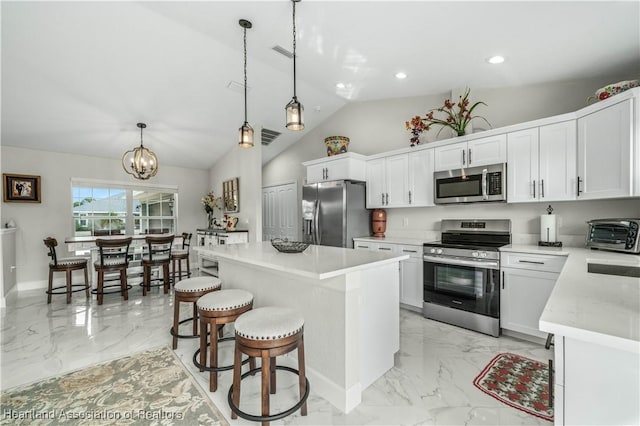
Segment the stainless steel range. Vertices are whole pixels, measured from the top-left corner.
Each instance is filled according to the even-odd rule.
[[[511,221],[507,219],[492,219],[480,220],[467,219],[463,220],[443,220],[441,224],[441,241],[424,244],[424,292],[423,315],[429,318],[470,329],[497,337],[500,331],[499,315],[500,309],[500,258],[499,247],[511,243]]]

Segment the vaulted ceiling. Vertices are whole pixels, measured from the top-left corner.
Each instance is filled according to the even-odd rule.
[[[263,162],[268,161],[349,102],[435,94],[462,87],[491,88],[590,78],[617,73],[640,77],[640,1],[461,2],[457,1],[303,1],[297,4],[297,97],[305,105],[306,129],[302,132],[286,131],[284,107],[293,95],[292,60],[272,48],[292,49],[292,1],[237,1],[45,2],[1,1],[2,61],[2,145],[116,158],[140,142],[136,122],[145,122],[144,144],[156,152],[162,164],[209,169],[229,149],[236,149],[238,129],[243,121],[243,41],[238,19],[245,18],[254,24],[248,32],[248,118],[259,144],[261,127],[281,133],[271,145],[263,147]],[[485,59],[498,53],[507,59],[498,66],[488,64]],[[393,76],[400,70],[409,76],[402,81]]]

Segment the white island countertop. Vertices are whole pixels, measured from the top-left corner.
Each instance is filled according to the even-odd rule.
[[[194,248],[200,256],[205,257],[226,259],[263,267],[292,274],[320,280],[334,277],[378,265],[382,265],[408,259],[408,255],[398,255],[326,246],[311,245],[301,253],[282,253],[278,251],[268,242],[251,242],[253,243],[233,244]]]
[[[640,255],[572,247],[552,248],[513,245],[503,247],[500,251],[509,251],[530,253],[563,255],[568,257],[539,321],[540,330],[547,332],[635,353],[640,353],[640,278],[601,274],[588,272],[588,263],[640,267]]]

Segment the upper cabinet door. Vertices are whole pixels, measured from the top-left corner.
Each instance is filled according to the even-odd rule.
[[[385,194],[386,190],[385,171],[385,158],[377,158],[366,162],[366,208],[376,208],[385,206]]]
[[[632,106],[633,99],[628,99],[597,111],[578,119],[578,178],[577,187],[578,199],[593,199],[631,196],[631,180],[633,163]]]
[[[488,137],[468,141],[467,158],[467,166],[471,167],[503,163],[507,162],[507,138],[506,134],[502,134],[494,136]]]
[[[537,201],[539,194],[535,186],[539,183],[538,172],[538,148],[539,144],[538,137],[538,128],[533,128],[507,134],[508,144],[507,173],[507,202],[526,202]]]
[[[425,149],[409,153],[409,168],[409,205],[414,207],[423,206],[434,206],[434,195],[433,197],[434,185],[433,181],[434,175],[434,149]]]
[[[392,156],[386,158],[385,173],[386,182],[385,201],[386,207],[403,207],[409,205],[409,188],[408,165],[408,154],[401,154]]]
[[[575,200],[576,196],[576,171],[577,157],[576,120],[568,121],[539,127],[539,172],[538,193],[540,201],[552,201]]]
[[[451,144],[434,148],[435,164],[434,171],[442,171],[460,169],[467,166],[467,153],[466,155],[467,146],[466,142]]]

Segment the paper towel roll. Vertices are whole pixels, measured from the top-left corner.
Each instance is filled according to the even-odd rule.
[[[544,242],[556,242],[556,215],[552,214],[540,215],[540,240]]]

